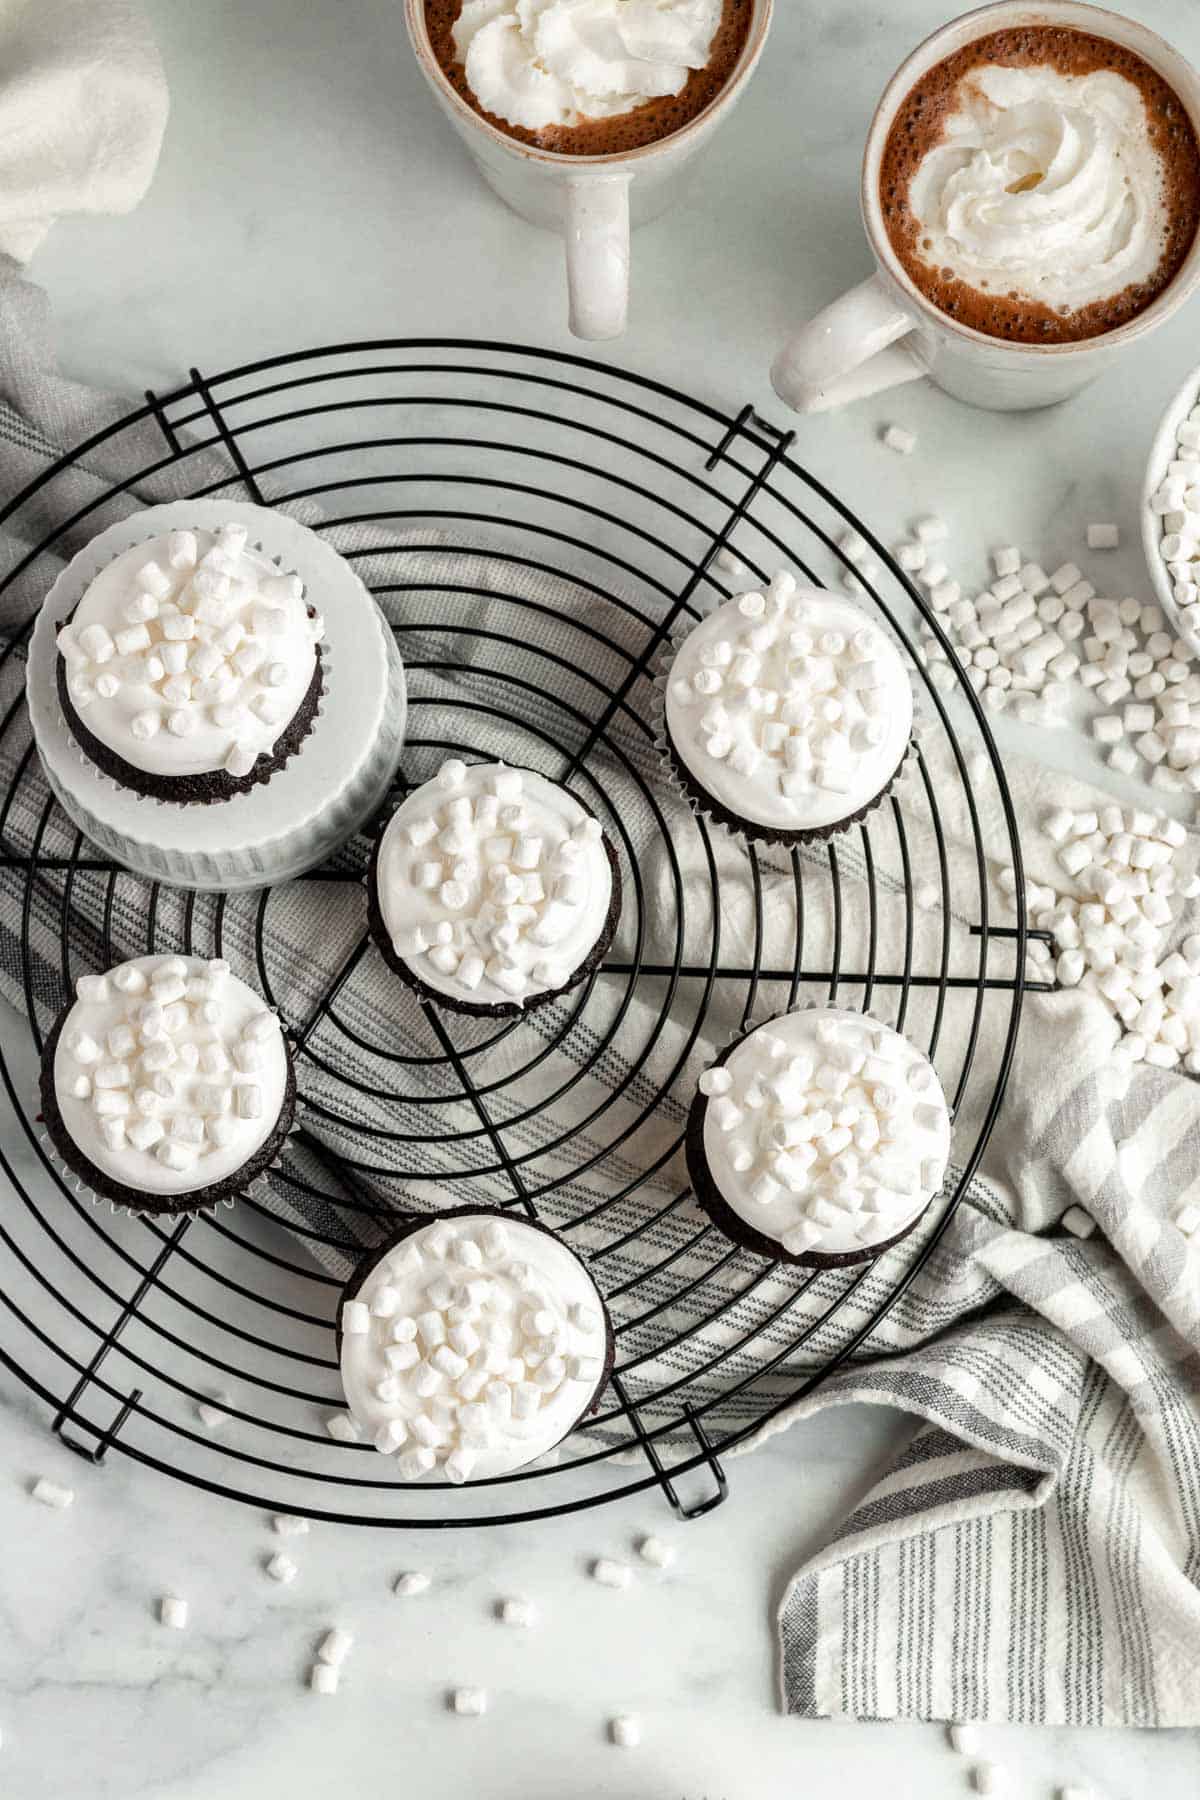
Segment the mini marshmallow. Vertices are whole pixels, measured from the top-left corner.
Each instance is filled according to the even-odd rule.
[[[272,1523],[273,1529],[278,1536],[287,1537],[308,1534],[310,1528],[309,1521],[301,1516],[290,1514],[278,1514],[273,1517]]]
[[[159,1620],[166,1628],[182,1630],[188,1624],[189,1609],[188,1602],[179,1596],[168,1594],[161,1597],[159,1603]]]
[[[272,1579],[280,1584],[287,1585],[294,1581],[299,1572],[298,1565],[285,1553],[281,1551],[274,1554],[265,1564],[265,1572]]]
[[[55,1510],[64,1510],[72,1505],[75,1497],[74,1490],[47,1478],[38,1478],[29,1491],[32,1497],[40,1503]]]
[[[896,424],[890,424],[882,431],[882,441],[890,449],[903,456],[911,455],[917,447],[918,439],[914,433]]]
[[[619,1590],[625,1590],[630,1586],[632,1579],[632,1571],[627,1565],[613,1559],[599,1558],[592,1563],[590,1571],[592,1578],[602,1585]]]
[[[642,1740],[641,1722],[636,1715],[619,1715],[609,1720],[609,1736],[614,1745],[623,1748],[637,1748]]]
[[[431,1585],[431,1577],[426,1573],[419,1571],[405,1571],[398,1575],[393,1585],[393,1592],[400,1597],[416,1597],[428,1591]]]
[[[461,1687],[454,1690],[450,1697],[450,1708],[456,1715],[478,1717],[486,1713],[488,1705],[488,1697],[487,1690],[481,1687]]]
[[[310,1689],[322,1695],[332,1695],[337,1693],[340,1680],[340,1668],[318,1660],[310,1667],[309,1678]]]
[[[655,1567],[662,1569],[670,1567],[676,1559],[676,1549],[657,1536],[651,1535],[641,1540],[638,1546],[638,1552],[644,1561]]]

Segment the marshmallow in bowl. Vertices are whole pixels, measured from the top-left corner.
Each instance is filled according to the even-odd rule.
[[[1145,99],[1133,82],[1109,69],[1072,76],[1040,63],[1031,67],[983,66],[959,85],[956,110],[946,119],[940,141],[925,154],[910,183],[909,200],[923,260],[977,290],[1016,291],[1049,307],[1072,311],[1113,298],[1131,286],[1151,282],[1164,257],[1167,210],[1162,163],[1152,141]]]
[[[722,13],[721,0],[540,0],[466,0],[454,29],[455,51],[465,67],[467,81],[480,107],[513,126],[533,131],[623,114],[652,99],[680,94],[691,70],[705,67]]]

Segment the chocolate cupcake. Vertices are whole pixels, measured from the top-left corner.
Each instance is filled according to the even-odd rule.
[[[125,550],[95,574],[57,638],[56,684],[66,722],[83,751],[113,780],[142,795],[179,804],[206,804],[229,799],[269,780],[299,748],[312,726],[322,691],[321,618],[305,602],[303,581],[247,546],[248,528],[233,519],[216,529],[178,529]]]
[[[455,1484],[506,1476],[553,1449],[596,1407],[613,1367],[615,1339],[605,1303],[582,1260],[543,1225],[465,1207],[411,1225],[363,1263],[346,1286],[340,1311],[339,1357],[352,1426],[385,1454],[396,1456],[401,1478],[413,1482],[431,1474]]]
[[[372,936],[388,964],[421,998],[458,1012],[482,1017],[519,1015],[553,1000],[585,979],[598,965],[612,941],[620,914],[621,888],[618,859],[598,820],[569,791],[533,771],[450,760],[396,810],[377,846],[369,876],[369,917]]]
[[[829,1007],[792,1011],[746,1033],[703,1074],[689,1116],[685,1144],[689,1174],[699,1203],[729,1239],[764,1256],[807,1266],[843,1266],[871,1260],[911,1232],[944,1182],[951,1142],[951,1117],[938,1075],[927,1057],[899,1033],[860,1013]]]
[[[49,1137],[62,1162],[98,1195],[143,1213],[169,1214],[200,1210],[243,1191],[275,1159],[294,1120],[295,1086],[291,1057],[275,1013],[219,959],[173,955],[135,957],[104,974],[79,977],[75,1000],[60,1013],[44,1047],[40,1083],[42,1114]]]
[[[855,605],[815,588],[800,588],[789,574],[775,576],[766,593],[746,593],[716,609],[691,630],[676,649],[663,685],[663,736],[673,772],[694,805],[717,822],[754,840],[789,846],[829,837],[859,822],[887,795],[908,753],[913,727],[913,693],[908,671],[893,641]]]

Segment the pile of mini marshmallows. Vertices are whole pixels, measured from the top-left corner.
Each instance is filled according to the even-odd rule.
[[[1168,464],[1166,475],[1150,501],[1151,511],[1160,517],[1162,532],[1158,550],[1173,582],[1173,594],[1178,605],[1189,613],[1191,629],[1200,629],[1200,611],[1192,611],[1200,601],[1200,404],[1192,409],[1176,430],[1176,455]]]
[[[699,652],[700,668],[692,675],[673,678],[670,695],[679,706],[697,708],[701,746],[712,760],[727,760],[738,775],[760,781],[774,772],[780,793],[793,800],[820,789],[842,795],[854,790],[856,758],[884,743],[888,669],[879,659],[884,640],[867,622],[851,634],[812,627],[812,599],[797,596],[796,578],[783,571],[773,578],[766,593],[745,592],[735,602],[740,621],[725,635],[708,638]]]
[[[1060,896],[1048,887],[1027,883],[1025,897],[1032,927],[1053,934],[1058,953],[1055,971],[1062,986],[1081,986],[1100,995],[1127,1029],[1114,1054],[1119,1063],[1140,1061],[1200,1074],[1200,934],[1187,937],[1178,952],[1162,957],[1173,919],[1172,899],[1200,897],[1200,877],[1181,882],[1172,864],[1187,839],[1180,822],[1112,805],[1095,812],[1052,811],[1043,822],[1043,830],[1058,847],[1058,862],[1083,897]],[[1012,868],[1002,871],[999,883],[1015,904],[1016,877]],[[1040,954],[1046,947],[1036,943],[1030,950]]]
[[[486,975],[502,991],[518,999],[529,987],[529,975],[513,952],[525,941],[540,953],[532,965],[533,980],[546,990],[562,986],[572,971],[553,956],[554,948],[571,931],[589,892],[586,857],[602,840],[602,827],[595,818],[583,819],[570,835],[549,849],[523,799],[524,777],[519,770],[498,768],[487,775],[488,790],[474,797],[460,792],[467,780],[467,766],[454,758],[443,765],[434,781],[447,797],[441,808],[404,826],[408,842],[425,856],[412,870],[414,885],[436,896],[445,916],[415,928],[397,948],[410,957],[427,956],[432,967],[472,992]]]
[[[227,1044],[221,992],[230,970],[222,959],[208,960],[201,975],[182,957],[165,957],[147,974],[134,962],[121,965],[107,975],[81,975],[76,985],[77,1001],[103,1007],[122,999],[125,1003],[101,1042],[79,1026],[67,1030],[62,1046],[78,1069],[67,1089],[73,1099],[90,1102],[104,1144],[113,1152],[125,1147],[154,1156],[168,1169],[182,1174],[207,1154],[232,1143],[240,1121],[259,1121],[263,1115],[263,1091],[255,1077],[280,1029],[276,1015],[265,1009],[251,1016],[235,1043]],[[188,1042],[175,1041],[187,1031]]]
[[[566,1383],[580,1383],[580,1402],[598,1383],[603,1367],[602,1314],[597,1306],[575,1302],[564,1312],[543,1278],[527,1263],[512,1260],[512,1242],[502,1222],[489,1222],[478,1235],[443,1225],[428,1233],[422,1248],[401,1246],[391,1266],[398,1273],[424,1275],[426,1257],[433,1265],[420,1313],[405,1312],[398,1289],[382,1284],[371,1301],[351,1300],[344,1303],[340,1320],[345,1336],[372,1335],[387,1371],[374,1390],[383,1404],[418,1403],[420,1407],[407,1421],[394,1416],[378,1429],[374,1445],[383,1454],[396,1455],[401,1478],[415,1481],[441,1464],[447,1479],[458,1484],[469,1480],[480,1452],[522,1439],[520,1431]],[[596,1343],[595,1353],[570,1354],[568,1323]],[[348,1427],[330,1422],[331,1436],[346,1437]]]
[[[993,551],[993,584],[974,598],[965,597],[936,547],[948,537],[946,522],[933,516],[917,521],[912,538],[896,546],[897,561],[926,589],[969,682],[991,711],[1010,709],[1022,723],[1053,727],[1067,723],[1062,712],[1073,691],[1088,690],[1105,711],[1092,719],[1092,732],[1110,767],[1128,777],[1148,772],[1151,785],[1162,792],[1200,793],[1200,677],[1192,649],[1167,630],[1161,609],[1130,599],[1104,599],[1071,561],[1047,574],[1038,563],[1024,561],[1017,547]],[[919,653],[935,685],[946,692],[956,686],[943,645],[926,629]],[[848,533],[840,546],[859,574],[847,573],[847,587],[877,573],[858,534]],[[1114,548],[1119,540],[1115,526],[1098,524],[1088,527],[1089,548]]]
[[[803,1218],[780,1238],[789,1254],[800,1255],[820,1242],[829,1227],[840,1226],[865,1243],[879,1242],[890,1233],[889,1221],[911,1213],[920,1195],[933,1193],[941,1179],[943,1166],[934,1159],[918,1160],[913,1153],[913,1131],[936,1130],[945,1113],[932,1070],[924,1060],[907,1064],[894,1034],[871,1023],[819,1019],[816,1055],[792,1054],[787,1041],[763,1027],[726,1064],[709,1069],[699,1078],[700,1091],[710,1098],[705,1120],[732,1137],[730,1160],[735,1171],[745,1176],[749,1198],[767,1207],[786,1194],[803,1199]]]
[[[69,667],[68,688],[74,706],[82,712],[97,699],[114,699],[126,683],[150,690],[158,702],[132,715],[128,728],[135,739],[147,743],[163,730],[180,739],[192,735],[205,711],[214,725],[231,733],[224,769],[238,779],[251,773],[259,752],[252,741],[255,725],[275,728],[286,722],[275,691],[293,678],[288,659],[295,652],[284,602],[301,600],[303,588],[298,574],[266,574],[245,553],[247,528],[231,521],[219,529],[216,543],[202,557],[193,531],[173,531],[166,541],[166,566],[150,559],[137,570],[123,613],[125,624],[113,634],[100,622],[60,628],[56,643]],[[324,629],[318,618],[302,638],[306,655]]]

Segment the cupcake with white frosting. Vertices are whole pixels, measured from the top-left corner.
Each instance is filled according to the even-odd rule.
[[[187,804],[227,800],[271,778],[300,747],[312,726],[322,692],[321,642],[324,622],[306,600],[303,580],[248,546],[248,527],[233,519],[216,529],[177,529],[123,551],[96,574],[57,636],[56,682],[64,717],[77,742],[95,765],[125,787],[155,799]]]
[[[824,838],[848,829],[874,809],[888,793],[906,758],[913,730],[913,694],[909,673],[894,643],[860,608],[821,589],[802,588],[786,573],[775,576],[765,593],[749,592],[720,606],[693,628],[677,647],[663,681],[663,734],[673,773],[692,803],[715,821],[753,839],[787,846]]]
[[[531,1222],[465,1207],[414,1223],[361,1265],[345,1288],[339,1316],[339,1352],[342,1380],[352,1423],[345,1434],[358,1436],[395,1460],[405,1482],[428,1478],[459,1484],[507,1475],[551,1451],[596,1407],[613,1367],[614,1339],[606,1305],[583,1261],[550,1230]]]
[[[26,674],[26,704],[41,764],[51,791],[72,822],[104,855],[153,880],[202,891],[238,891],[283,882],[326,861],[388,798],[401,754],[406,720],[406,682],[395,636],[358,574],[322,535],[278,510],[241,501],[188,499],[146,509],[113,523],[77,552],[56,577],[33,625]]]
[[[421,998],[475,1017],[516,1015],[552,1001],[587,978],[610,946],[620,914],[621,886],[617,855],[595,816],[566,789],[534,771],[451,759],[397,808],[377,846],[368,880],[371,934],[387,963]]]
[[[827,1007],[795,1010],[743,1035],[701,1077],[686,1129],[686,1160],[696,1199],[727,1238],[766,1257],[809,1266],[843,1266],[871,1260],[912,1231],[944,1183],[951,1145],[951,1116],[938,1074],[927,1057],[902,1035],[862,1013]]]
[[[276,1014],[221,960],[182,954],[134,957],[102,974],[80,976],[74,1000],[58,1016],[44,1047],[40,1084],[43,1121],[57,1156],[96,1194],[140,1212],[177,1213],[202,1209],[241,1192],[273,1163],[294,1120],[296,1093],[291,1056]]]

